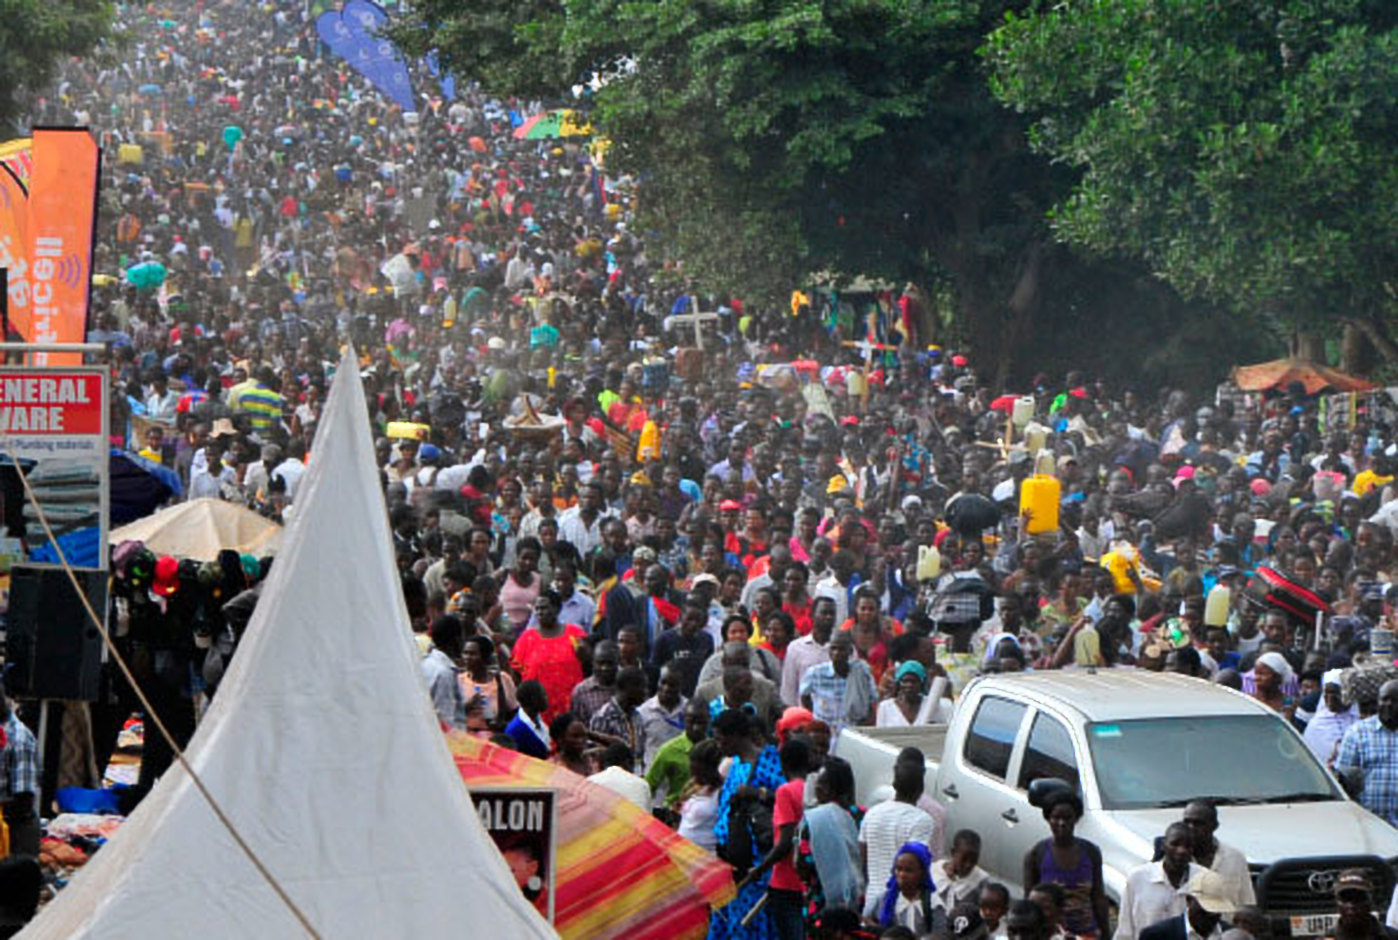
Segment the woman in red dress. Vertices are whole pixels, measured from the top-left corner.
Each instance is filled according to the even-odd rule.
[[[526,629],[515,645],[510,664],[523,681],[538,680],[548,696],[548,707],[543,714],[543,720],[547,723],[567,710],[573,688],[583,680],[583,663],[588,655],[585,631],[577,624],[560,624],[561,599],[555,590],[549,589],[540,592],[534,606],[539,625]]]

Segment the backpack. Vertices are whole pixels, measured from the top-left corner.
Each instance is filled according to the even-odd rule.
[[[741,880],[754,865],[769,853],[775,842],[772,821],[773,802],[753,798],[747,800],[730,802],[729,817],[729,842],[724,846],[720,846],[720,856],[734,869],[735,879]]]

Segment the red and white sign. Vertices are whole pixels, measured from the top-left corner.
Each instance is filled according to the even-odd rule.
[[[41,511],[65,556],[75,568],[106,568],[109,509],[108,376],[105,368],[92,366],[0,367],[0,453],[14,459],[0,466],[0,487],[8,498],[22,498],[26,503],[23,514],[6,513],[0,524],[0,548],[18,545],[18,557],[32,564],[57,564],[60,556],[38,520]],[[12,475],[22,469],[29,486],[21,491]]]
[[[34,435],[102,435],[106,404],[102,390],[102,374],[89,371],[72,371],[55,370],[40,372],[0,372],[0,433]]]

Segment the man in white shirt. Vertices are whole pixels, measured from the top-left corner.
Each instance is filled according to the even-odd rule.
[[[1217,810],[1206,798],[1189,802],[1184,811],[1183,822],[1191,831],[1194,862],[1219,874],[1228,888],[1226,895],[1235,908],[1256,905],[1256,896],[1246,858],[1241,851],[1217,840],[1214,835],[1219,825]]]
[[[836,613],[834,601],[829,596],[814,599],[811,607],[812,629],[810,634],[792,641],[788,646],[782,668],[781,699],[786,706],[801,705],[799,688],[801,679],[809,667],[829,662],[828,644],[834,629]]]
[[[305,453],[305,444],[298,438],[293,438],[288,444],[286,458],[274,468],[271,475],[273,479],[280,479],[285,487],[287,503],[291,503],[295,501],[297,490],[306,468],[304,461]]]
[[[247,491],[252,494],[266,494],[272,473],[282,461],[282,448],[274,443],[269,443],[262,446],[259,460],[250,464],[244,472],[244,485]]]
[[[1166,830],[1164,844],[1164,858],[1160,861],[1139,866],[1129,873],[1121,899],[1118,926],[1113,940],[1137,940],[1142,930],[1164,920],[1178,916],[1186,912],[1189,881],[1198,873],[1207,870],[1193,862],[1193,842],[1190,829],[1183,823],[1173,823]]]
[[[633,766],[635,760],[629,747],[623,744],[611,744],[604,751],[600,762],[604,765],[602,770],[589,776],[588,780],[593,783],[602,786],[631,801],[644,812],[649,813],[651,808],[651,789],[645,779],[634,774],[626,768]]]
[[[886,882],[892,871],[897,852],[905,843],[916,842],[930,847],[934,833],[934,823],[930,815],[916,805],[924,790],[924,768],[896,763],[893,778],[894,798],[869,808],[860,827],[859,838],[866,875],[866,884],[873,885]]]
[[[571,543],[581,556],[586,557],[590,551],[602,544],[602,532],[601,528],[603,495],[600,487],[594,484],[587,484],[580,488],[578,504],[561,513],[558,518],[559,530],[559,539]]]
[[[151,376],[151,389],[145,399],[146,416],[153,420],[171,423],[175,420],[179,398],[175,392],[169,389],[167,376],[162,372],[154,372]]]
[[[668,664],[661,672],[657,681],[657,692],[637,708],[637,715],[645,733],[645,747],[641,766],[648,770],[660,746],[684,732],[684,713],[688,700],[682,695],[681,688],[682,679],[677,670]]]
[[[851,580],[854,569],[854,558],[847,551],[839,550],[833,555],[830,562],[831,575],[823,579],[817,584],[813,593],[814,598],[829,597],[836,603],[836,625],[843,624],[850,616],[849,596]]]
[[[457,730],[466,730],[466,706],[455,663],[464,645],[464,629],[459,618],[453,615],[445,615],[437,619],[429,629],[433,647],[421,661],[420,668],[439,721]]]
[[[193,465],[187,496],[190,500],[202,498],[223,498],[225,489],[236,488],[236,473],[232,467],[222,463],[223,447],[221,440],[210,440],[203,449],[205,460],[203,466]]]

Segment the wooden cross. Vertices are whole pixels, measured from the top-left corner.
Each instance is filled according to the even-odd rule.
[[[672,325],[677,327],[689,324],[693,324],[695,344],[702,351],[703,347],[701,327],[703,323],[716,322],[721,318],[717,312],[698,312],[697,307],[697,298],[691,296],[691,307],[697,312],[673,315],[670,319]]]

